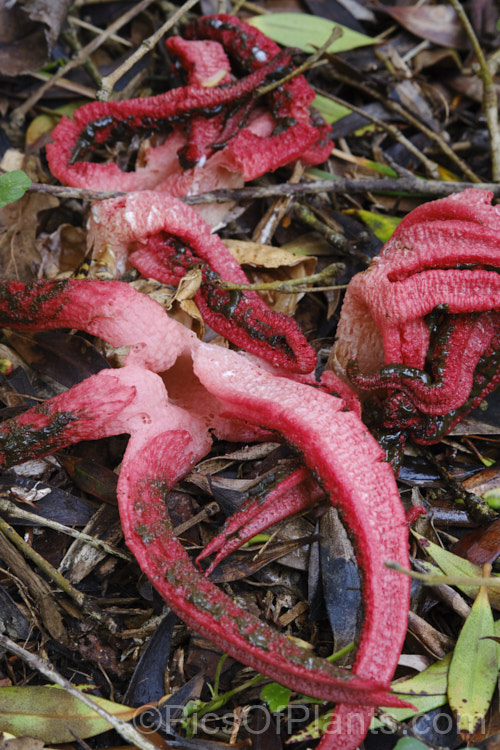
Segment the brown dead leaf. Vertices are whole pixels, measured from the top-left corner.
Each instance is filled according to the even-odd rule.
[[[303,278],[314,273],[317,258],[313,256],[300,256],[281,248],[248,241],[232,240],[223,240],[233,256],[245,269],[251,283],[259,283]],[[294,313],[301,294],[287,294],[271,291],[264,291],[259,294],[273,309],[290,315]]]
[[[203,339],[205,335],[206,327],[200,311],[194,300],[188,299],[179,301],[179,306],[180,310],[187,315],[190,321],[189,327],[194,331],[199,339]],[[179,319],[179,316],[174,316],[178,319]]]
[[[9,204],[0,210],[0,273],[3,278],[15,279],[21,281],[32,281],[36,276],[40,260],[40,256],[35,244],[36,234],[38,223],[38,214],[42,211],[56,207],[59,203],[58,199],[50,195],[39,193],[28,193],[15,203]]]
[[[4,2],[0,4],[0,74],[7,76],[14,76],[24,73],[36,71],[42,67],[49,58],[51,50],[58,38],[70,4],[70,0],[53,0],[49,3],[44,0],[20,0],[19,2],[9,3]]]
[[[181,302],[185,300],[192,300],[197,292],[199,291],[202,281],[202,273],[200,269],[194,269],[189,271],[183,276],[178,285],[177,290],[174,296],[173,301]]]
[[[84,230],[69,224],[62,224],[52,234],[41,233],[37,239],[36,244],[41,260],[39,275],[45,278],[52,279],[61,274],[71,273],[82,263],[86,255],[86,234]]]
[[[66,552],[60,564],[59,569],[71,583],[78,584],[106,557],[106,553],[99,549],[79,539],[75,539]],[[82,531],[87,534],[113,545],[119,545],[123,535],[120,522],[115,507],[108,504],[102,504]]]
[[[442,46],[461,49],[465,49],[467,45],[467,39],[462,25],[454,9],[444,4],[442,5],[414,7],[409,6],[401,7],[391,7],[377,8],[377,10],[386,13],[414,35]]]
[[[4,153],[0,162],[0,169],[6,172],[23,169],[24,166],[25,156],[23,152],[17,149],[12,148],[8,148]]]
[[[493,563],[500,555],[500,521],[498,519],[486,527],[482,527],[475,529],[468,533],[452,546],[451,551],[477,565],[482,566],[489,563]]]

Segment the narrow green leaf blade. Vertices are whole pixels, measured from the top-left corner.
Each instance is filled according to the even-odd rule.
[[[421,672],[406,680],[397,682],[391,685],[392,691],[401,694],[410,695],[412,699],[417,696],[440,695],[446,695],[447,689],[448,672],[451,660],[451,652],[442,659],[435,662]]]
[[[22,197],[32,184],[31,179],[21,170],[14,170],[1,175],[0,176],[0,208],[9,203],[15,202]]]
[[[342,105],[337,103],[326,97],[318,94],[313,101],[312,106],[316,108],[322,116],[324,120],[330,124],[339,120],[347,115],[349,115],[353,111]]]
[[[64,690],[50,686],[0,687],[0,732],[7,732],[17,736],[31,736],[49,743],[74,742],[75,734],[83,739],[103,733],[112,728],[108,722],[72,695]],[[139,710],[100,698],[93,697],[93,700],[108,712],[126,721],[134,717]]]
[[[343,32],[342,36],[333,42],[327,50],[331,53],[337,53],[376,43],[377,40],[324,18],[317,16],[300,13],[287,12],[289,13],[275,13],[255,16],[249,20],[250,24],[261,31],[279,44],[289,47],[296,47],[308,53],[312,53],[327,41],[335,27],[340,27]]]
[[[424,552],[429,555],[432,559],[447,576],[458,576],[481,577],[482,573],[482,569],[478,566],[461,557],[454,554],[429,541],[423,536],[412,530],[412,533],[419,542]],[[480,587],[475,585],[470,586],[466,584],[457,584],[457,588],[471,598],[475,598]],[[500,610],[500,590],[492,588],[489,592],[489,598],[491,606],[495,609]]]
[[[494,619],[488,599],[487,589],[484,585],[479,591],[470,613],[463,626],[453,652],[448,677],[448,697],[450,706],[456,716],[457,726],[464,741],[468,739],[486,713],[490,705],[497,682],[499,666],[499,652],[498,645],[486,636],[494,635]]]

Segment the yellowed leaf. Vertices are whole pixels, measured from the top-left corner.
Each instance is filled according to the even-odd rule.
[[[314,273],[317,257],[298,255],[286,249],[248,241],[232,240],[224,240],[226,245],[233,256],[244,268],[251,283],[263,283],[303,278]],[[275,310],[292,316],[302,294],[284,294],[270,290],[259,292],[260,296]]]
[[[109,730],[111,726],[109,722],[68,692],[52,686],[0,687],[0,731],[10,732],[16,736],[29,735],[48,743],[73,742],[76,735],[82,738],[88,738]],[[139,710],[103,699],[93,697],[93,700],[109,713],[127,722],[138,714]]]

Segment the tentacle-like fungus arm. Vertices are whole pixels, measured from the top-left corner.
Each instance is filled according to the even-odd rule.
[[[221,533],[214,537],[197,558],[197,563],[215,552],[216,556],[204,574],[209,575],[216,566],[231,553],[239,548],[257,534],[274,524],[317,503],[324,493],[310,475],[305,467],[300,467],[285,477],[276,476],[276,486],[266,493],[264,498],[251,496],[238,512],[234,513],[232,517],[227,521]]]
[[[343,402],[315,389],[273,375],[248,364],[242,356],[229,352],[216,352],[203,345],[195,352],[194,362],[195,372],[208,390],[215,395],[237,416],[244,417],[279,432],[302,452],[306,463],[330,497],[334,505],[339,507],[353,537],[363,573],[366,615],[354,671],[389,681],[394,671],[406,631],[409,590],[409,580],[386,569],[385,562],[395,560],[408,566],[408,548],[404,514],[390,466],[382,461],[382,452],[377,443],[355,415],[342,411]],[[373,711],[361,701],[354,713],[343,705],[337,708],[322,748],[355,748],[365,736]],[[374,498],[384,498],[379,503]]]
[[[202,419],[170,403],[161,378],[141,367],[127,366],[117,371],[105,370],[51,400],[0,426],[0,467],[4,468],[30,458],[44,456],[74,442],[125,433],[132,434],[123,462],[118,488],[120,512],[127,543],[144,571],[172,608],[190,625],[239,660],[296,690],[303,690],[317,697],[354,703],[362,700],[369,704],[400,705],[399,698],[387,694],[383,678],[365,679],[341,670],[297,647],[289,640],[244,611],[196,570],[182,546],[173,535],[165,503],[165,494],[210,448],[211,440]]]
[[[138,364],[157,372],[169,369],[184,350],[189,351],[195,340],[194,334],[168,317],[159,304],[125,284],[120,282],[79,279],[69,279],[61,281],[42,280],[27,284],[20,282],[0,282],[0,326],[24,330],[40,330],[60,328],[72,328],[85,331],[99,337],[116,347],[131,346],[126,361],[130,364]]]
[[[415,439],[425,443],[437,440],[496,386],[500,379],[500,215],[500,207],[491,205],[492,193],[472,189],[421,206],[405,217],[379,255],[366,271],[354,277],[347,289],[330,364],[341,377],[353,376],[352,381],[359,389],[388,388],[390,397],[387,403],[392,427],[398,424],[397,411],[400,407],[399,427],[410,427]],[[408,419],[403,414],[409,408],[414,410]],[[440,418],[453,412],[452,417],[443,422]]]
[[[326,699],[358,704],[359,700],[373,706],[377,701],[392,703],[398,699],[383,694],[383,686],[378,676],[372,677],[372,683],[342,670],[331,669],[329,664],[294,646],[292,642],[244,611],[195,569],[184,550],[172,536],[170,524],[163,497],[172,483],[167,468],[185,448],[182,431],[177,434],[170,432],[156,438],[145,444],[132,441],[127,454],[127,461],[120,479],[119,492],[122,522],[128,544],[145,573],[150,577],[155,586],[184,621],[240,661],[295,690]]]
[[[112,254],[119,270],[125,270],[127,259],[144,275],[166,283],[175,284],[191,269],[200,268],[202,273],[202,284],[195,297],[205,322],[233,343],[269,361],[277,367],[300,372],[311,372],[316,364],[316,354],[293,319],[286,315],[272,311],[254,291],[230,291],[217,285],[221,279],[242,284],[249,283],[246,275],[222,241],[193,209],[173,197],[154,191],[142,191],[125,197],[101,202],[94,205],[89,222],[89,244],[94,247],[94,256],[97,261]]]

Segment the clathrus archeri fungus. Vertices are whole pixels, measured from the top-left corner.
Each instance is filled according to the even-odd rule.
[[[64,117],[52,133],[53,142],[46,147],[51,172],[64,184],[82,188],[127,191],[150,189],[162,190],[178,196],[202,192],[220,187],[235,187],[301,158],[304,164],[319,164],[331,153],[330,128],[310,107],[315,95],[303,76],[299,75],[266,94],[260,95],[259,89],[292,71],[291,56],[255,28],[230,15],[212,15],[190,22],[185,31],[186,39],[174,37],[167,40],[167,46],[178,67],[186,72],[187,84],[157,96],[119,101],[89,103],[76,110],[72,120]],[[117,151],[122,153],[120,164],[115,157]]]
[[[500,207],[491,205],[492,193],[469,188],[458,194],[422,205],[405,217],[368,269],[353,278],[347,289],[330,364],[337,373],[356,387],[359,392],[383,389],[376,411],[386,429],[402,431],[420,443],[435,443],[497,386],[500,377]]]
[[[239,284],[248,284],[248,278],[217,234],[212,234],[208,225],[192,208],[167,194],[156,191],[141,191],[124,197],[94,203],[90,217],[88,238],[97,266],[102,265],[104,259],[112,259],[113,270],[117,273],[123,272],[128,261],[145,276],[167,284],[177,285],[188,271],[198,268],[201,272],[201,285],[194,298],[206,323],[236,345],[271,362],[275,366],[292,371],[306,373],[315,369],[316,353],[308,343],[299,327],[291,317],[271,310],[254,291],[229,290],[217,285],[221,279]]]
[[[331,395],[333,374],[313,386],[312,376],[284,377],[281,371],[246,354],[199,342],[191,332],[167,316],[162,307],[123,282],[71,279],[65,281],[3,282],[0,287],[0,324],[25,331],[63,327],[84,330],[120,347],[130,346],[123,368],[106,369],[22,415],[4,422],[0,429],[0,465],[4,468],[30,458],[46,455],[78,441],[126,433],[130,434],[118,484],[119,507],[126,541],[146,575],[184,621],[240,661],[299,692],[337,703],[329,730],[320,743],[321,750],[353,750],[361,743],[376,705],[406,705],[387,691],[405,637],[410,580],[385,567],[388,559],[408,567],[408,548],[405,518],[391,468],[382,459],[382,451],[354,411],[349,411],[344,400]],[[273,510],[257,501],[241,513],[236,527],[244,542],[246,528],[252,533],[287,514],[309,506],[321,489],[341,511],[354,540],[363,577],[365,618],[353,671],[344,671],[311,654],[239,607],[198,571],[173,533],[165,502],[169,489],[209,451],[213,436],[230,440],[262,439],[270,430],[295,446],[303,456],[304,468],[298,468],[271,492]],[[227,528],[213,549],[223,550],[232,528]]]

